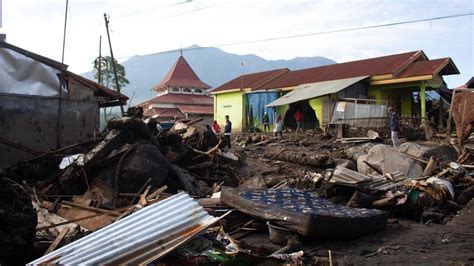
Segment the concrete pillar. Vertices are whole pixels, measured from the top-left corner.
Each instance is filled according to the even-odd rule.
[[[425,119],[426,119],[426,85],[424,81],[422,81],[420,88],[420,93],[419,91],[420,96],[421,112],[421,117]]]

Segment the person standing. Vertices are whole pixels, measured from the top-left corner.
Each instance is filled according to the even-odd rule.
[[[296,122],[297,125],[296,132],[300,131],[302,121],[303,117],[302,113],[301,113],[298,109],[294,115],[294,118]]]
[[[390,123],[391,137],[394,148],[400,145],[400,141],[398,138],[398,132],[400,131],[399,126],[399,117],[397,113],[395,112],[393,107],[389,107],[388,110],[388,111],[390,118]]]
[[[264,131],[266,134],[268,128],[268,132],[270,128],[269,125],[269,117],[267,113],[268,112],[265,112],[263,117],[262,122],[264,127]]]
[[[217,122],[217,120],[214,120],[212,127],[212,131],[217,135],[219,135],[221,131],[221,128]]]
[[[232,148],[231,147],[231,140],[232,124],[230,120],[229,119],[229,115],[227,115],[225,116],[226,122],[224,129],[224,147]]]
[[[282,118],[280,114],[278,114],[275,122],[275,126],[273,132],[274,130],[274,137],[278,137],[278,136],[282,137],[283,126],[283,122]]]

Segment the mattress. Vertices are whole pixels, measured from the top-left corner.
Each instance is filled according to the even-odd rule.
[[[302,235],[307,236],[330,238],[352,238],[375,232],[385,228],[387,221],[387,213],[379,210],[360,208],[352,208],[332,203],[316,194],[316,193],[294,189],[254,189],[234,188],[224,187],[221,192],[221,202],[236,209],[241,212],[260,219],[272,221],[280,225],[297,232]]]

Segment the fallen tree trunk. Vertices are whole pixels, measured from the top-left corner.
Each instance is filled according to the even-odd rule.
[[[268,158],[284,161],[317,167],[326,168],[335,167],[336,163],[333,158],[329,157],[328,155],[312,154],[304,152],[299,152],[291,151],[281,152],[278,150],[268,149],[264,154],[265,157]]]

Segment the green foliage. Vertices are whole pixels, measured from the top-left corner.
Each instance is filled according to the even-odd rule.
[[[101,84],[107,87],[117,90],[117,86],[116,86],[113,68],[112,62],[112,58],[110,56],[106,56],[101,58],[100,62],[101,76]],[[115,60],[115,64],[117,72],[118,81],[120,88],[122,88],[130,83],[126,77],[125,68]],[[95,79],[98,80],[99,76],[99,67],[98,60],[95,60],[92,62],[93,66],[93,74]]]

